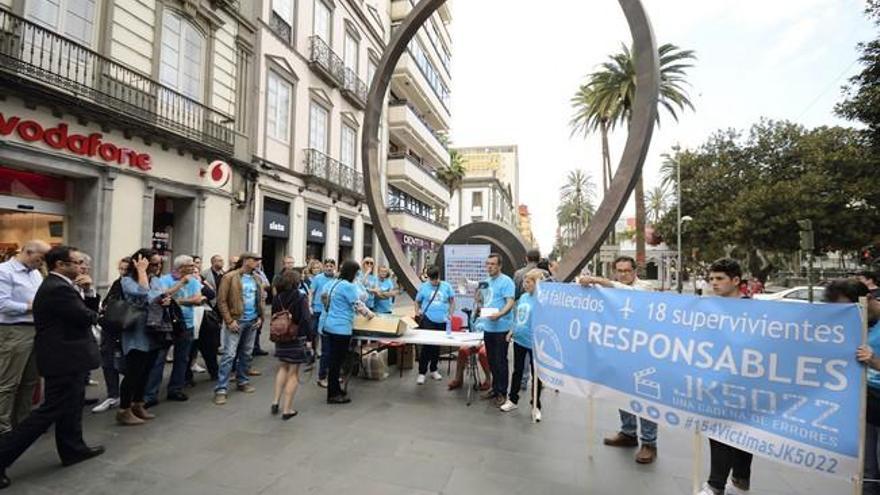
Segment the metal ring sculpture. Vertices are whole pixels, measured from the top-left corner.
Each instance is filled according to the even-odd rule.
[[[629,133],[618,168],[606,193],[587,230],[561,260],[557,274],[557,280],[570,281],[578,274],[589,258],[596,253],[614,226],[639,178],[650,143],[656,118],[659,93],[659,59],[650,21],[640,0],[618,0],[626,18],[632,35],[636,77],[636,93]],[[413,9],[396,31],[384,53],[371,84],[366,108],[362,144],[362,161],[366,199],[379,241],[402,285],[412,297],[421,283],[418,273],[406,262],[406,256],[396,239],[385,209],[379,165],[380,152],[378,130],[385,97],[395,68],[408,44],[427,20],[447,0],[422,0]]]

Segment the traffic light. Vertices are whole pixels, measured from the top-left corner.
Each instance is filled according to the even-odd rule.
[[[804,251],[814,251],[814,233],[812,229],[812,224],[811,220],[798,220],[797,222],[800,229],[799,233],[800,235],[800,249]]]

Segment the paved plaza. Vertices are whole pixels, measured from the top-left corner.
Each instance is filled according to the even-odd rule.
[[[616,429],[617,419],[615,408],[597,400],[593,458],[589,459],[586,400],[548,391],[544,400],[545,421],[533,426],[525,408],[505,415],[481,399],[466,407],[464,390],[448,392],[444,381],[417,386],[413,369],[399,379],[396,367],[385,381],[352,380],[350,390],[352,404],[332,407],[324,402],[325,390],[315,386],[313,374],[304,374],[295,406],[300,415],[286,422],[269,414],[276,360],[263,356],[254,363],[265,374],[252,380],[258,390],[255,394],[232,393],[226,406],[213,406],[207,375],[197,375],[197,388],[188,389],[192,399],[184,403],[163,402],[153,410],[159,418],[142,427],[117,427],[112,413],[84,415],[86,441],[106,445],[106,455],[69,468],[59,467],[52,435],[46,435],[7,472],[14,482],[7,494],[165,494],[328,494],[355,493],[359,495],[430,494],[685,494],[690,493],[692,436],[682,430],[660,429],[659,461],[649,466],[638,466],[632,460],[635,450],[602,447],[601,436]],[[753,492],[777,495],[824,495],[853,493],[849,485],[758,459],[754,462]],[[101,394],[104,386],[87,388],[90,396]],[[704,473],[708,466],[708,446],[704,450]],[[441,361],[441,372],[446,375],[446,363]]]

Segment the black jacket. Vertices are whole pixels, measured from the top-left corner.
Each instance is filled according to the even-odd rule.
[[[58,376],[82,373],[99,367],[101,362],[98,347],[91,329],[96,320],[97,313],[89,308],[72,285],[60,277],[50,273],[37,290],[33,304],[33,313],[36,333],[34,343],[34,349],[39,373],[43,376]]]

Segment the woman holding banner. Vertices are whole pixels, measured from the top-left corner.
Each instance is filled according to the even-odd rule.
[[[540,399],[542,384],[535,373],[532,349],[533,333],[532,328],[532,311],[535,300],[535,292],[538,282],[544,278],[544,272],[536,268],[526,273],[523,279],[523,293],[518,300],[515,312],[515,326],[512,332],[508,332],[507,339],[509,343],[513,339],[514,347],[514,369],[507,401],[500,407],[501,411],[507,412],[517,409],[520,389],[526,358],[528,358],[534,380],[532,386],[537,387],[536,400],[532,415],[535,422],[541,422],[541,404]]]

